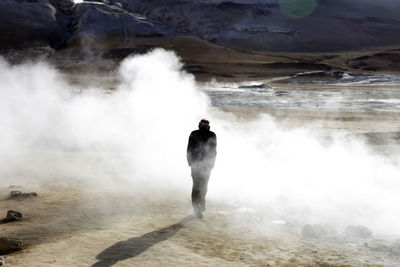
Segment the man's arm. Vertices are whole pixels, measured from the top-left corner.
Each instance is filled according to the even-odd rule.
[[[210,137],[209,142],[209,150],[210,148],[209,154],[209,158],[212,169],[213,168],[215,164],[217,152],[216,147],[217,149],[217,138],[215,134],[212,134],[214,135]]]
[[[192,134],[189,137],[189,139],[187,149],[187,161],[189,166],[193,165],[192,164],[192,157],[193,159],[192,153],[194,145]]]

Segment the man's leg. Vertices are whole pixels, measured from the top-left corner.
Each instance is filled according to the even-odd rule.
[[[205,212],[206,208],[206,203],[205,199],[208,189],[208,184],[210,176],[211,170],[207,169],[203,169],[202,171],[201,169],[201,174],[200,193],[200,197],[199,206],[201,211],[204,212]]]
[[[192,167],[191,170],[191,174],[193,182],[192,193],[191,195],[192,201],[193,210],[196,216],[201,217],[200,203],[201,199],[201,183],[202,179],[201,174],[198,168],[194,167]]]

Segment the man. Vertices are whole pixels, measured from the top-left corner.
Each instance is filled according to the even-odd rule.
[[[190,135],[187,150],[187,159],[188,163],[191,168],[191,174],[193,181],[192,196],[192,203],[195,216],[201,219],[203,216],[202,214],[205,210],[205,198],[207,191],[208,183],[211,172],[214,166],[217,152],[216,151],[217,141],[215,133],[210,130],[209,120],[203,119],[199,123],[198,128],[200,129],[193,131]]]

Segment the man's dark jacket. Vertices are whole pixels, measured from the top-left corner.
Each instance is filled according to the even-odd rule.
[[[216,152],[217,141],[215,133],[211,131],[207,130],[194,130],[190,135],[187,150],[187,158],[189,166],[198,166],[212,168],[214,167],[217,151]]]

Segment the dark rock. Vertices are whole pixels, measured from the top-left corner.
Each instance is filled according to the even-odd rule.
[[[0,252],[7,252],[19,250],[23,249],[23,241],[17,238],[4,237],[0,237]]]
[[[7,213],[6,219],[4,221],[10,222],[13,221],[22,219],[22,213],[18,212],[19,211],[9,210]]]
[[[400,44],[400,35],[396,34],[400,29],[398,21],[398,14],[400,10],[400,2],[390,1],[384,3],[373,1],[342,0],[332,1],[318,1],[318,6],[312,6],[304,13],[304,17],[292,16],[294,11],[300,11],[296,8],[283,7],[281,3],[264,3],[267,1],[204,1],[188,0],[172,1],[150,0],[137,0],[133,1],[127,1],[126,8],[131,12],[140,14],[151,20],[175,29],[183,33],[188,33],[223,46],[243,50],[306,52],[319,51],[342,51],[367,47],[377,47],[390,44],[395,45]],[[286,1],[291,5],[292,1]],[[380,34],[385,31],[385,35]]]
[[[173,36],[177,35],[194,36],[222,46],[247,51],[275,51],[308,52],[344,51],[363,48],[396,45],[400,43],[398,16],[400,9],[400,2],[392,1],[384,3],[377,1],[338,0],[334,1],[319,1],[318,5],[312,7],[304,13],[304,17],[291,16],[293,10],[273,1],[240,1],[152,0],[88,0],[83,3],[74,5],[71,0],[0,0],[0,48],[6,49],[49,46],[56,49],[63,48],[65,44],[74,44],[87,45],[88,51],[92,48],[89,43],[110,46],[123,43],[132,38],[137,39],[145,37]],[[398,61],[398,55],[384,53],[375,56],[381,60]],[[266,65],[270,68],[280,68],[297,67],[282,63],[277,65]],[[370,66],[354,66],[366,70],[377,70]],[[310,66],[305,68],[321,68],[327,70],[324,66]],[[115,38],[114,43],[109,43],[111,38]]]
[[[372,238],[373,236],[373,235],[372,231],[368,228],[364,226],[359,225],[357,226],[351,225],[346,227],[345,232],[346,237],[355,238]]]
[[[13,198],[15,198],[21,196],[22,192],[20,191],[11,191],[10,197]]]
[[[71,15],[72,13],[72,7],[74,6],[74,2],[70,0],[48,0],[55,8],[59,10],[66,15]]]
[[[278,91],[274,92],[274,96],[282,96],[287,95],[290,93],[287,91],[280,90],[282,91]]]
[[[260,84],[252,85],[243,85],[238,87],[238,88],[245,89],[260,89],[271,88],[270,86],[264,83]]]
[[[20,1],[14,0],[0,0],[0,49],[6,50],[12,48],[41,47],[49,46],[50,47],[58,47],[62,45],[69,35],[67,26],[68,20],[66,16],[62,13],[57,11],[50,3],[45,0],[40,0],[30,1],[24,0]]]
[[[313,225],[307,224],[302,228],[301,235],[304,239],[322,239],[328,236],[328,231],[323,227],[319,225]]]
[[[73,35],[68,42],[68,46],[79,48],[84,51],[102,51],[119,44],[127,42],[132,39],[139,38],[149,38],[160,37],[166,34],[173,34],[170,32],[166,31],[161,27],[152,23],[140,16],[127,12],[122,7],[93,3],[82,3],[75,7],[72,21],[70,26],[73,31]]]
[[[252,11],[252,15],[255,16],[268,16],[272,14],[272,12],[270,10],[261,8],[259,7],[255,7]]]
[[[11,191],[10,197],[13,198],[19,199],[23,198],[27,198],[36,197],[39,195],[35,192],[28,193],[24,193],[20,191]]]

